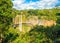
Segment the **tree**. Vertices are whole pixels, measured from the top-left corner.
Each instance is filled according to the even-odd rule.
[[[32,27],[34,28],[30,31],[29,31],[28,35],[29,35],[31,41],[29,42],[32,43],[54,43],[57,42],[55,43],[60,42],[58,39],[59,37],[60,39],[59,35],[60,36],[59,32],[60,34],[59,30],[60,31],[59,27],[60,29],[60,25],[55,25],[57,26],[48,27],[38,26]]]
[[[12,4],[11,0],[0,0],[0,40],[1,42],[0,43],[8,43],[9,42],[9,40],[13,39],[13,38],[11,38],[12,37],[16,36],[16,33],[13,33],[11,31],[9,31],[10,27],[11,27],[11,30],[14,29],[11,27],[11,24],[12,24],[12,19],[13,19],[14,15],[16,15],[14,13],[12,15],[13,9],[12,6],[14,5]],[[10,37],[11,39],[9,39]],[[14,32],[14,30],[13,31]],[[10,36],[10,35],[12,35]],[[15,34],[15,35],[14,34]],[[8,38],[8,39],[7,39]],[[7,40],[7,41],[6,41]]]

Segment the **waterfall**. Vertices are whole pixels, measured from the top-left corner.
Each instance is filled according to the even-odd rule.
[[[21,33],[22,31],[22,15],[20,15],[19,24],[19,29]]]

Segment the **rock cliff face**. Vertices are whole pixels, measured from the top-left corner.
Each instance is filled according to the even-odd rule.
[[[18,15],[13,19],[14,25],[17,25],[18,23],[18,27],[20,24],[24,25],[25,24],[29,27],[30,26],[31,27],[36,25],[49,26],[56,25],[56,21],[52,20],[44,20],[38,19],[38,16],[30,16],[28,20],[25,16],[19,15]],[[25,27],[26,26],[22,27],[25,28]],[[21,16],[23,17],[20,17]],[[19,29],[20,29],[21,28],[19,28]]]

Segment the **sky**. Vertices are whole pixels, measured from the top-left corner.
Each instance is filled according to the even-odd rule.
[[[31,9],[47,9],[54,8],[56,6],[60,6],[60,0],[12,0],[13,4],[13,8],[18,9],[16,10],[20,10]]]

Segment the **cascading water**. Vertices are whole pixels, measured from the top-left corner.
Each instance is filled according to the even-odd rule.
[[[19,25],[19,29],[21,33],[22,31],[22,14],[20,17],[19,23],[20,21]]]

